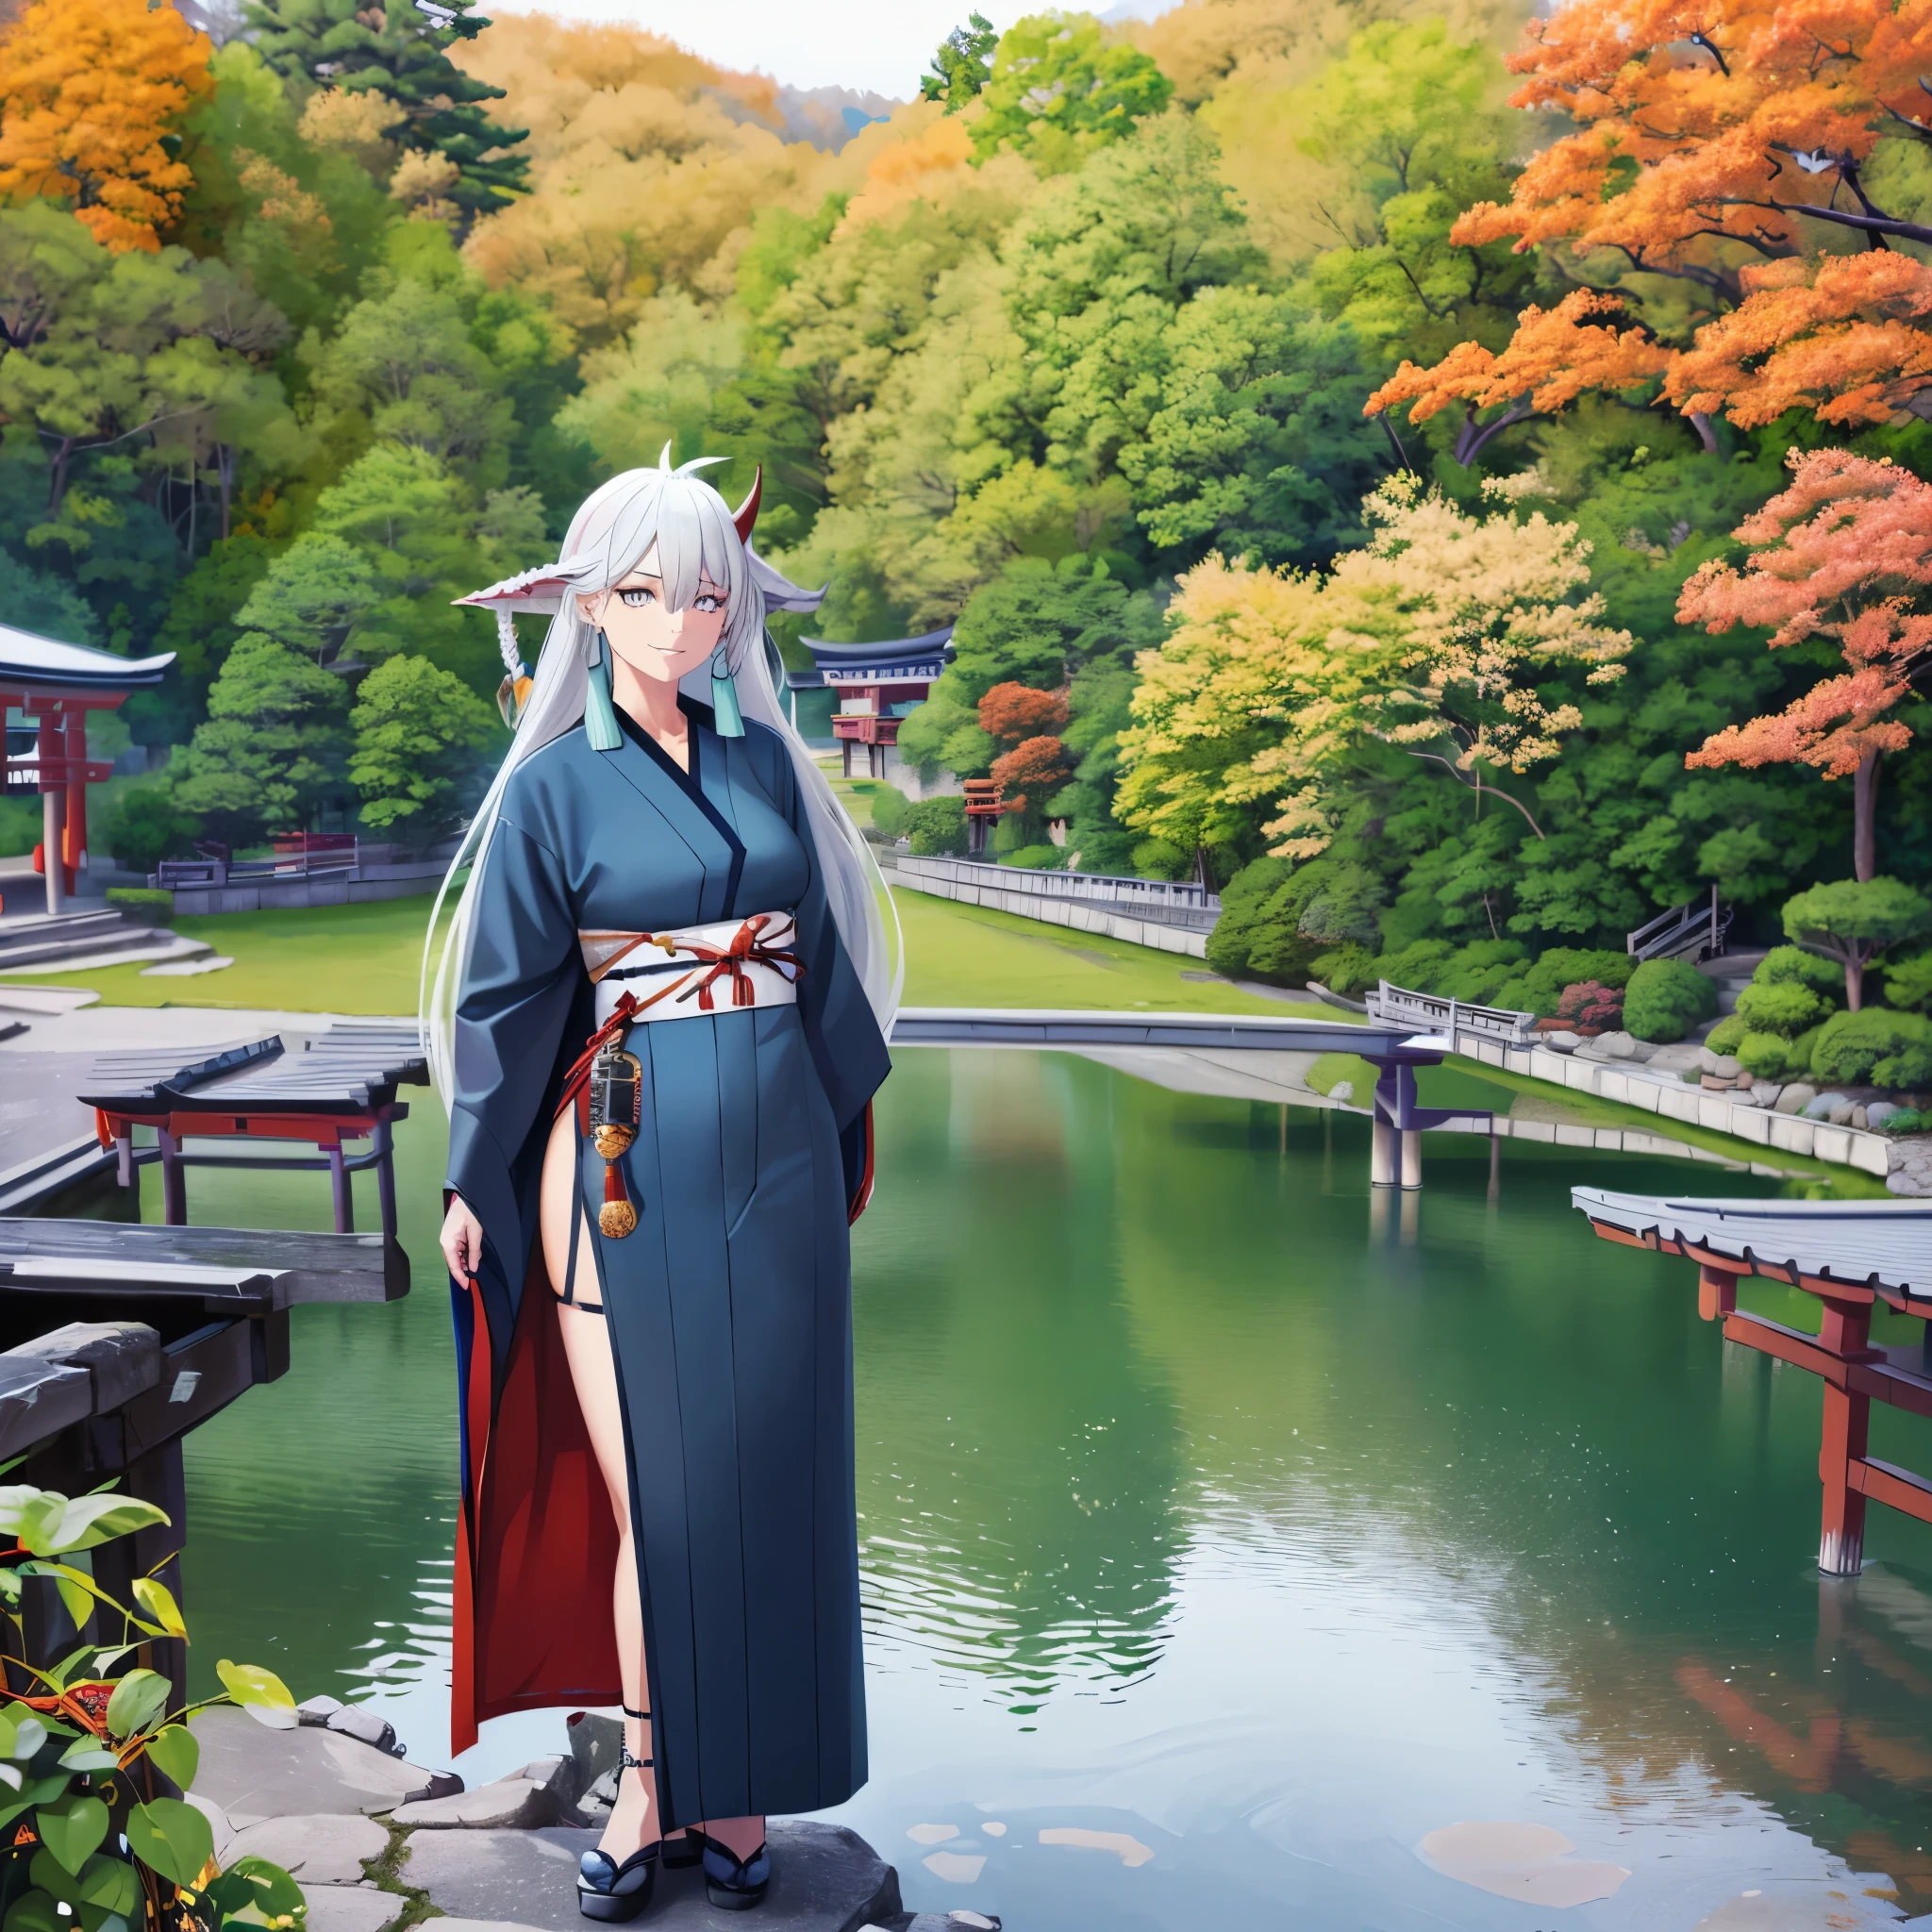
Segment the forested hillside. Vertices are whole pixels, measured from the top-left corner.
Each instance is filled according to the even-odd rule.
[[[1201,0],[1118,30],[1079,13],[963,23],[908,104],[797,93],[629,29],[318,0],[248,0],[246,32],[219,46],[144,0],[31,0],[0,42],[0,617],[119,651],[175,650],[182,675],[126,708],[134,741],[169,754],[125,789],[111,833],[125,857],[352,822],[421,841],[458,822],[502,741],[491,626],[449,598],[544,556],[588,487],[659,450],[728,455],[727,492],[767,470],[760,540],[796,578],[834,584],[817,629],[858,641],[958,622],[958,660],[902,734],[907,755],[1024,795],[1000,841],[1035,857],[1050,812],[1087,868],[1206,876],[1255,910],[1252,970],[1295,974],[1320,952],[1493,949],[1498,968],[1556,945],[1611,945],[1657,909],[1712,890],[1775,938],[1782,902],[1819,880],[1932,874],[1919,666],[1932,517],[1907,489],[1926,467],[1926,142],[1878,9],[1849,8],[1823,67],[1739,3],[1704,14],[1580,0],[1541,25],[1512,5]],[[1833,542],[1858,556],[1806,614],[1764,591]],[[1832,538],[1857,504],[1883,536]],[[1845,450],[1801,482],[1789,457]]]

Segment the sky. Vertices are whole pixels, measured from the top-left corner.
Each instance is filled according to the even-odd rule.
[[[988,0],[821,0],[809,6],[795,0],[487,0],[475,9],[483,13],[543,11],[576,19],[629,22],[662,34],[724,68],[760,71],[799,88],[837,85],[904,100],[911,97],[937,44],[976,7],[1002,28],[1034,4],[989,11]],[[1150,17],[1161,10],[1161,0],[1131,0],[1109,15]]]

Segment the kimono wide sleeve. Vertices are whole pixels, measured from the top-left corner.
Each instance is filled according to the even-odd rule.
[[[549,1120],[569,1044],[588,1031],[589,998],[562,864],[540,840],[506,815],[496,824],[477,878],[471,947],[456,1009],[448,1189],[462,1198],[484,1226],[484,1253],[478,1279],[496,1360],[506,1356],[538,1227],[541,1173]]]

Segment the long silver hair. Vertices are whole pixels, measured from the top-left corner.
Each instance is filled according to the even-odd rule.
[[[898,919],[874,858],[785,712],[772,669],[776,654],[764,633],[767,605],[810,608],[816,601],[755,555],[719,492],[693,472],[716,458],[671,469],[668,448],[658,467],[624,472],[593,491],[573,518],[558,563],[508,581],[500,591],[525,584],[532,594],[501,599],[497,608],[555,608],[509,750],[456,852],[436,898],[425,941],[419,998],[419,1025],[434,1085],[447,1110],[454,1091],[454,1023],[458,991],[474,941],[476,891],[508,783],[524,760],[583,723],[592,666],[602,657],[598,627],[580,616],[575,597],[613,589],[655,549],[671,608],[688,608],[699,593],[700,574],[727,592],[723,642],[743,716],[777,731],[791,759],[833,919],[882,1029],[890,1034],[903,982],[903,947],[888,945],[886,918]],[[443,905],[465,867],[471,868],[439,953],[437,939]],[[680,681],[688,695],[709,702],[709,660]]]

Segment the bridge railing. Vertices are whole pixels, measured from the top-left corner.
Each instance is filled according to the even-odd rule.
[[[1219,913],[1220,897],[1194,881],[1177,882],[1079,872],[1042,871],[961,859],[938,858],[910,859],[900,858],[900,868],[918,870],[931,875],[1058,897],[1095,898],[1131,901],[1144,905]]]
[[[1519,1044],[1526,1042],[1535,1032],[1536,1016],[1526,1012],[1491,1008],[1395,987],[1384,979],[1366,1000],[1370,1018],[1381,1024],[1410,1025],[1447,1037],[1453,1041],[1458,1029]]]

